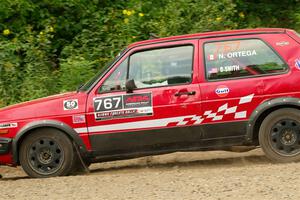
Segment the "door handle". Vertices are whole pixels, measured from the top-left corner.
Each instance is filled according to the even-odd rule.
[[[194,95],[197,93],[194,91],[189,91],[191,92],[186,91],[182,92],[184,91],[175,93],[175,96],[188,95]]]

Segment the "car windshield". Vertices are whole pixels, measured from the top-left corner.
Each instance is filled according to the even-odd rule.
[[[105,70],[106,72],[123,54],[126,50],[126,48],[124,49],[111,61],[104,67],[93,77],[81,87],[80,87],[79,91],[86,91],[90,89],[94,84],[97,81],[105,74]]]

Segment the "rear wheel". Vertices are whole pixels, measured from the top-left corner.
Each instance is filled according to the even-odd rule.
[[[32,177],[39,178],[44,178],[48,177],[68,175],[72,170],[76,157],[73,147],[72,143],[68,137],[62,132],[58,130],[49,128],[41,128],[43,129],[38,129],[28,135],[23,141],[20,147],[20,163],[22,167],[27,174]]]
[[[296,109],[288,108],[283,108],[285,109],[280,109],[273,112],[266,117],[262,123],[259,133],[259,139],[260,145],[268,158],[273,161],[280,162],[295,162],[300,160],[300,111]]]

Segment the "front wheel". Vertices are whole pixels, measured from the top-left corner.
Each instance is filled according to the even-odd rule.
[[[43,129],[38,129],[28,135],[22,142],[20,148],[20,163],[22,167],[27,174],[32,177],[38,178],[42,178],[68,175],[71,171],[73,167],[76,157],[73,147],[72,143],[68,137],[62,132],[58,130],[49,128],[41,128]]]
[[[271,160],[277,162],[295,162],[300,161],[300,111],[296,109],[290,108],[283,108],[275,111],[268,115],[263,121],[259,131],[259,143],[267,157]]]

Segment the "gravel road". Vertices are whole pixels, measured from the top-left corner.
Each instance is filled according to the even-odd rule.
[[[232,199],[300,199],[300,164],[296,163],[286,164],[271,164],[264,156],[260,149],[256,149],[245,153],[236,153],[219,151],[186,153],[176,153],[160,156],[155,156],[123,161],[94,164],[90,167],[91,173],[72,176],[43,179],[29,179],[20,168],[12,168],[1,166],[0,171],[3,177],[0,181],[0,199],[29,199],[27,200],[46,199],[98,199],[154,199]]]

